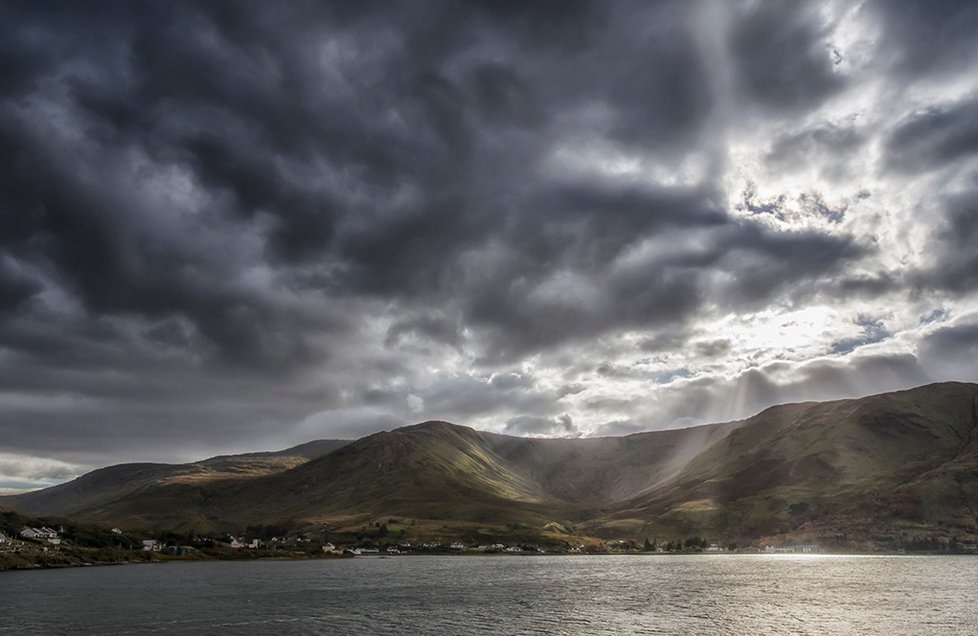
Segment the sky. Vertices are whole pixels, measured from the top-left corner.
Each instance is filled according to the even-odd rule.
[[[973,2],[275,2],[0,2],[0,492],[57,484],[95,467],[129,461],[188,461],[222,453],[277,449],[317,438],[353,438],[432,418],[515,435],[562,436],[618,435],[745,417],[776,403],[857,396],[945,380],[978,381],[978,10]]]

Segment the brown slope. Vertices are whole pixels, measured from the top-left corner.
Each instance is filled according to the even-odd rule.
[[[229,490],[215,508],[219,517],[244,525],[263,519],[304,523],[345,515],[399,515],[432,519],[481,522],[504,520],[515,521],[538,521],[545,517],[544,511],[560,504],[492,450],[494,435],[442,422],[429,422],[365,437],[329,455],[287,472]],[[241,505],[246,501],[255,502],[249,506]]]
[[[529,439],[489,433],[443,422],[429,422],[367,437],[336,452],[287,472],[241,486],[214,506],[213,515],[245,525],[260,519],[307,521],[351,514],[394,515],[471,522],[519,523],[569,519],[581,520],[595,514],[593,510],[621,496],[632,495],[674,473],[701,448],[730,431],[728,424],[634,435],[621,438],[572,439]]]
[[[900,524],[953,525],[971,533],[975,528],[978,452],[975,411],[976,384],[948,383],[854,400],[784,405],[739,422],[600,439],[527,439],[482,432],[437,421],[372,435],[295,468],[249,479],[153,479],[151,486],[95,502],[85,499],[77,517],[170,529],[239,529],[255,524],[311,525],[338,518],[390,515],[451,522],[542,524],[549,520],[589,522],[593,532],[629,536],[693,534],[756,536],[807,527],[824,532],[866,531],[877,520],[891,530]]]
[[[472,522],[543,524],[550,520],[584,519],[597,514],[594,510],[618,497],[634,494],[674,473],[696,452],[730,429],[725,425],[641,434],[620,438],[578,439],[525,439],[483,432],[443,422],[429,422],[369,436],[293,469],[248,481],[207,480],[204,484],[184,477],[154,480],[151,485],[77,511],[75,515],[89,520],[184,530],[238,529],[255,524],[311,524],[323,519],[355,515],[393,515]]]
[[[205,531],[241,529],[253,524],[310,523],[324,516],[379,513],[404,514],[434,518],[494,519],[501,517],[528,519],[543,502],[541,493],[478,444],[483,435],[473,430],[444,423],[427,424],[368,436],[325,456],[281,473],[250,479],[197,480],[181,478],[154,479],[152,483],[78,510],[74,516],[91,521],[183,531],[192,530]]]
[[[735,430],[702,452],[674,477],[642,493],[617,504],[609,519],[651,523],[663,528],[704,527],[736,534],[757,535],[806,525],[845,532],[847,528],[875,527],[889,531],[902,525],[943,525],[952,520],[973,533],[977,528],[968,507],[973,507],[978,459],[975,437],[975,402],[978,389],[975,384],[945,383],[859,399],[776,406],[738,424]]]
[[[527,474],[550,496],[570,504],[603,505],[635,495],[673,476],[702,451],[731,432],[737,423],[727,423],[642,433],[619,437],[568,439],[532,439],[496,436],[493,450]]]
[[[290,469],[345,445],[348,440],[318,440],[280,451],[220,456],[186,464],[122,464],[95,470],[67,483],[38,491],[17,495],[0,497],[0,504],[34,514],[65,516],[93,520],[112,520],[112,516],[100,512],[114,502],[124,501],[142,493],[151,497],[154,491],[169,485],[182,484],[202,486],[219,481],[257,478]]]

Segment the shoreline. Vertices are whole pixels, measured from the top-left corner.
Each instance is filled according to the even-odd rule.
[[[134,565],[153,565],[179,563],[284,561],[327,561],[343,559],[384,559],[420,557],[424,556],[485,558],[490,557],[514,558],[565,557],[639,557],[658,558],[681,557],[757,557],[804,560],[831,557],[876,558],[906,557],[910,558],[931,557],[976,557],[976,553],[949,553],[945,552],[923,553],[876,552],[826,552],[812,553],[704,552],[654,553],[645,552],[629,553],[528,553],[524,554],[432,552],[428,553],[374,554],[357,556],[333,554],[298,556],[263,556],[222,558],[210,556],[120,560],[114,561],[90,561],[66,563],[44,563],[34,562],[7,566],[0,560],[0,576],[5,572],[12,572]]]

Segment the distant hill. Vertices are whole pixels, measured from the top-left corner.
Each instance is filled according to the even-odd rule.
[[[182,466],[124,465],[98,470],[69,483],[33,493],[0,498],[0,504],[39,514],[54,514],[109,524],[177,530],[228,530],[274,524],[296,528],[378,527],[386,518],[409,519],[422,532],[490,534],[518,527],[549,535],[668,539],[696,535],[732,542],[781,537],[843,545],[893,545],[911,537],[938,536],[974,541],[978,528],[978,384],[944,383],[858,399],[776,406],[742,421],[608,438],[574,439],[529,439],[488,433],[443,422],[430,422],[372,435],[353,442],[319,442],[306,454],[293,449],[279,453],[224,457]]]
[[[317,440],[279,451],[220,456],[186,464],[136,463],[115,465],[90,472],[70,482],[33,492],[0,498],[0,505],[31,513],[67,517],[83,520],[117,522],[130,527],[158,526],[165,529],[179,529],[193,527],[200,521],[196,518],[185,518],[182,511],[167,508],[169,501],[164,497],[154,506],[159,522],[147,524],[139,515],[112,515],[127,501],[151,500],[174,492],[195,492],[198,498],[214,487],[221,488],[236,481],[255,479],[290,469],[327,454],[347,444],[350,440]]]

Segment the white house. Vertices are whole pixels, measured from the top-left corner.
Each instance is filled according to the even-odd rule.
[[[58,539],[58,532],[48,527],[34,528],[36,527],[25,527],[20,533],[20,537],[31,539]]]
[[[162,546],[158,541],[150,539],[142,541],[144,551],[160,551]]]
[[[456,542],[451,543],[450,548],[454,550],[464,550],[466,547],[464,543],[458,542],[456,540]]]
[[[11,539],[4,534],[4,533],[0,532],[0,545],[7,544],[11,543]]]
[[[815,545],[776,546],[769,545],[764,548],[765,553],[803,553],[808,554],[821,552],[819,546]]]

